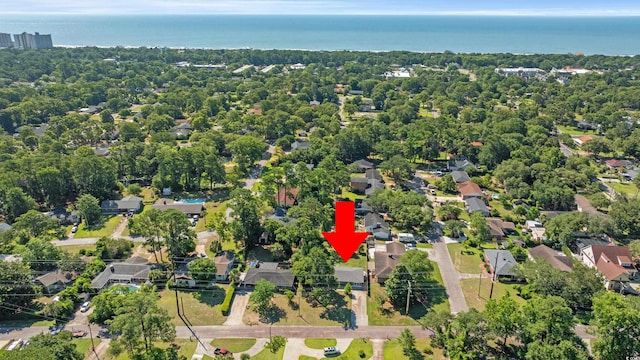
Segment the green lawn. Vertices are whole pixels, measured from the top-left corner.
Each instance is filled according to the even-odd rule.
[[[302,360],[317,360],[317,358],[305,355],[302,355],[297,359]]]
[[[227,208],[227,202],[206,202],[205,204],[206,216],[200,218],[195,227],[195,232],[201,232],[207,230],[207,224],[212,221],[216,213],[221,212],[225,212]]]
[[[341,263],[338,265],[342,266],[353,267],[364,269],[366,269],[367,260],[367,256],[366,255],[359,252],[357,252],[345,263]]]
[[[79,253],[80,250],[84,249],[87,251],[95,251],[96,247],[95,244],[93,245],[63,245],[59,246],[59,250],[60,249],[73,254]]]
[[[606,184],[612,188],[617,192],[619,193],[623,193],[629,195],[634,196],[638,193],[638,189],[631,183],[625,183],[607,182]]]
[[[346,188],[342,188],[341,198],[348,199],[352,201],[353,201],[356,199],[364,199],[367,197],[364,195],[362,195],[354,193],[350,191],[345,187]]]
[[[122,221],[123,217],[119,215],[109,217],[107,216],[101,216],[101,225],[97,226],[93,226],[88,230],[84,222],[78,226],[78,230],[74,236],[76,238],[98,237],[109,236],[112,234],[120,222]]]
[[[277,310],[274,325],[286,325],[335,326],[345,324],[347,320],[351,320],[351,298],[341,293],[334,292],[334,298],[330,307],[326,308],[320,305],[313,307],[306,301],[304,293],[301,298],[302,302],[300,309],[298,309],[298,304],[300,297],[297,293],[293,300],[293,306],[289,304],[287,298],[282,294],[277,293],[274,297],[272,301]],[[250,308],[245,311],[243,318],[243,322],[247,324],[255,324],[259,323],[260,319],[259,315]]]
[[[172,343],[179,346],[178,355],[179,357],[182,356],[186,357],[187,359],[191,359],[196,349],[197,345],[197,341],[193,340],[176,338],[173,342],[155,342],[153,346],[164,349],[169,347]],[[100,359],[111,360],[129,360],[130,358],[126,351],[115,357],[107,355],[106,357]]]
[[[255,345],[257,339],[253,338],[219,338],[214,340],[209,343],[216,348],[223,348],[228,350],[234,353],[239,353],[244,352],[248,350]]]
[[[285,347],[281,347],[275,354],[270,352],[270,350],[266,348],[264,349],[259,353],[254,356],[251,357],[252,360],[283,360],[284,350]]]
[[[215,325],[222,325],[227,318],[221,314],[220,306],[224,299],[226,285],[219,285],[215,288],[191,292],[182,291],[178,292],[179,298],[184,306],[184,314],[192,326]],[[159,306],[167,310],[175,325],[184,325],[182,321],[177,314],[174,291],[164,290],[160,292]]]
[[[214,360],[214,358],[208,355],[204,354],[203,355],[202,360]]]
[[[72,339],[72,343],[76,344],[76,349],[84,356],[86,356],[89,351],[91,351],[91,339],[79,338],[75,338],[77,339]],[[93,343],[95,347],[99,345],[101,341],[100,339],[93,339]]]
[[[491,244],[482,244],[482,249],[480,249],[469,247],[467,253],[463,254],[464,246],[458,242],[453,244],[447,244],[448,249],[456,270],[462,273],[478,274],[482,273],[481,265],[484,260],[480,257],[483,252],[483,249],[495,249],[495,245]]]
[[[483,311],[486,303],[489,298],[491,286],[491,281],[489,278],[483,277],[481,281],[478,279],[461,279],[461,286],[468,306]],[[518,296],[515,288],[515,284],[507,284],[499,282],[495,282],[492,297],[494,299],[499,299],[508,293],[515,300],[520,304],[524,304],[526,301]],[[480,286],[480,297],[478,297],[478,289]]]
[[[595,135],[597,131],[589,130],[585,131],[576,127],[559,125],[557,127],[561,132],[566,133],[572,135],[581,135],[579,136],[586,135]]]
[[[326,347],[332,346],[336,346],[337,342],[336,338],[331,339],[327,338],[307,338],[309,339],[305,339],[305,345],[310,348],[315,349],[323,349]]]
[[[371,296],[367,298],[367,310],[369,325],[374,326],[408,326],[419,325],[416,320],[422,317],[426,313],[426,309],[421,304],[414,305],[410,307],[409,316],[404,315],[399,311],[391,306],[387,301],[384,306],[382,312],[379,306],[375,299],[379,295],[386,296],[382,287],[376,283],[370,283]],[[448,310],[448,303],[447,305],[447,312]]]
[[[362,351],[365,353],[364,359],[368,359],[373,356],[373,348],[369,340],[358,339],[354,339],[346,350],[342,351],[342,354],[336,359],[343,360],[341,359],[358,360],[363,359],[359,356],[359,352]],[[322,359],[327,359],[326,357]]]
[[[444,355],[442,349],[432,348],[430,345],[430,339],[416,339],[416,348],[421,354],[423,359],[427,359],[442,360],[447,359]],[[384,353],[384,359],[405,360],[409,360],[409,358],[404,355],[400,344],[397,339],[385,341],[383,355]]]

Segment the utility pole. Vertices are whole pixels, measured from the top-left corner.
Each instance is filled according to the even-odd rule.
[[[482,277],[482,273],[479,274],[479,279],[478,294],[477,293],[478,298],[480,298],[481,282]]]
[[[88,328],[89,326],[89,330],[90,336],[92,349],[96,357],[96,359],[100,360],[99,356],[96,350],[95,349],[94,340],[92,334],[91,323],[89,323]]]
[[[496,279],[496,275],[498,263],[499,254],[500,254],[499,250],[496,250],[496,257],[495,262],[493,266],[493,274],[491,286],[490,291],[490,299],[492,299],[492,296],[494,285]]]
[[[406,306],[405,315],[408,315],[410,301],[411,291],[411,283],[408,279],[407,297]]]
[[[298,292],[299,297],[298,308],[298,317],[301,317],[301,300],[302,288],[300,280],[299,279]]]

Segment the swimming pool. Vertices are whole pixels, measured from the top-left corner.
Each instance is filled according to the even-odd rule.
[[[118,287],[118,292],[121,294],[126,294],[138,291],[139,287],[140,286],[129,284],[121,284],[117,283],[112,285],[112,286]]]
[[[205,203],[206,201],[206,199],[181,199],[175,202],[180,203],[184,203],[188,204],[199,203]]]

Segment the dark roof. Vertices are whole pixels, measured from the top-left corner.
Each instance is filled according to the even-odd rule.
[[[139,197],[133,196],[128,196],[120,200],[106,200],[101,203],[101,208],[104,210],[117,210],[126,211],[130,209],[140,209],[143,199]]]
[[[361,159],[354,162],[362,169],[369,169],[373,168],[373,163],[363,159]]]
[[[369,180],[369,185],[370,186],[365,189],[365,193],[368,197],[374,193],[378,190],[383,190],[385,187],[383,183],[377,180]]]
[[[469,161],[470,160],[462,159],[452,159],[448,161],[449,166],[453,168],[462,169],[464,169],[468,167],[476,168],[476,165]]]
[[[386,245],[386,251],[388,254],[400,256],[406,252],[406,248],[405,244],[398,242],[388,242]]]
[[[213,261],[216,266],[216,275],[225,275],[226,270],[230,263],[233,263],[235,259],[235,254],[231,251],[224,251],[219,253],[214,257]]]
[[[576,242],[578,249],[582,249],[593,245],[598,246],[605,246],[609,244],[609,242],[605,240],[594,238],[580,238],[580,239],[576,241]]]
[[[365,274],[364,269],[358,268],[335,266],[335,277],[339,283],[346,283],[359,284],[364,283]]]
[[[71,272],[66,272],[59,270],[49,272],[36,278],[35,280],[41,283],[43,286],[48,287],[58,282],[64,284],[68,284],[72,282],[77,278],[78,274]]]
[[[117,263],[113,263],[107,266],[104,271],[97,275],[91,282],[91,287],[97,289],[101,289],[111,280],[122,282],[134,281],[135,280],[141,282],[148,280],[148,275],[151,269],[151,266],[147,264],[138,264],[126,262],[119,262]]]
[[[370,180],[365,177],[357,176],[353,176],[355,177],[351,177],[351,183],[368,184],[369,181]]]
[[[378,279],[384,281],[389,276],[400,260],[400,255],[388,254],[390,253],[378,251],[374,253],[374,262],[375,274]]]
[[[510,251],[506,250],[497,250],[485,249],[484,252],[485,259],[490,263],[492,269],[496,269],[495,270],[496,275],[501,276],[509,276],[514,275],[514,268],[516,267],[517,263]]]
[[[365,215],[365,227],[375,226],[378,225],[382,228],[384,228],[388,229],[388,225],[382,216],[376,213],[369,213]]]
[[[573,264],[571,258],[563,254],[561,254],[548,247],[545,245],[540,245],[529,250],[529,255],[534,258],[539,258],[543,259],[549,263],[555,268],[559,270],[568,272],[572,271]]]
[[[107,156],[111,153],[110,152],[109,148],[103,147],[99,147],[94,149],[94,152],[96,156]]]
[[[483,213],[484,214],[489,213],[489,210],[484,201],[478,198],[473,197],[473,198],[464,199],[469,213],[476,212],[478,211]]]
[[[587,198],[581,195],[575,195],[574,198],[576,204],[579,208],[579,210],[588,214],[594,215],[598,213],[597,209],[593,206]]]
[[[244,278],[244,284],[249,285],[255,285],[259,280],[263,279],[268,281],[272,283],[278,287],[282,287],[289,288],[293,287],[295,276],[290,270],[274,269],[254,268],[250,268],[247,272]]]
[[[163,211],[171,209],[175,209],[188,215],[191,214],[200,214],[204,207],[204,203],[175,203],[169,199],[160,199],[151,207]]]
[[[470,178],[466,171],[460,171],[456,170],[451,172],[453,179],[456,183],[460,183],[470,181]]]

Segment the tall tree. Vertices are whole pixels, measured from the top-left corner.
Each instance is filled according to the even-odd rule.
[[[0,311],[0,319],[10,315],[22,312],[22,308],[30,308],[33,300],[37,297],[40,292],[39,287],[31,280],[32,276],[32,272],[26,263],[20,262],[14,262],[0,261],[0,303],[4,306],[3,311]]]
[[[594,323],[598,337],[593,344],[593,350],[598,357],[603,360],[623,359],[626,357],[640,356],[640,317],[640,303],[637,299],[631,298],[627,298],[615,293],[604,293],[594,299],[593,309]]]
[[[487,319],[487,326],[489,331],[495,336],[503,339],[502,344],[502,348],[506,347],[507,338],[510,337],[517,336],[521,323],[520,310],[519,306],[512,297],[507,294],[497,301],[495,299],[491,299],[487,302],[485,312]]]
[[[236,189],[231,192],[231,200],[230,207],[234,210],[230,213],[234,219],[231,225],[235,241],[244,243],[244,249],[248,249],[253,245],[260,235],[262,231],[258,214],[258,202],[249,189]]]
[[[268,319],[272,306],[271,301],[275,293],[276,288],[274,284],[266,280],[260,279],[256,284],[254,289],[250,295],[249,301],[253,304],[255,311],[264,319]]]
[[[89,194],[86,194],[79,197],[76,204],[76,208],[79,213],[85,221],[86,226],[89,227],[97,223],[100,218],[101,212],[100,205],[97,198]]]
[[[128,225],[129,228],[133,233],[138,234],[146,238],[148,244],[152,247],[156,261],[158,263],[158,252],[160,255],[160,261],[162,261],[161,240],[160,240],[163,230],[163,214],[161,210],[152,208],[129,220]]]
[[[4,191],[4,198],[2,202],[2,208],[9,222],[13,222],[16,218],[30,210],[34,210],[39,207],[33,198],[27,194],[19,187],[14,187]]]
[[[162,221],[164,224],[163,233],[163,237],[166,244],[169,255],[173,258],[177,258],[184,257],[195,250],[195,243],[196,235],[194,231],[190,228],[190,224],[186,215],[185,214],[174,209],[169,209],[164,212],[162,216]]]

